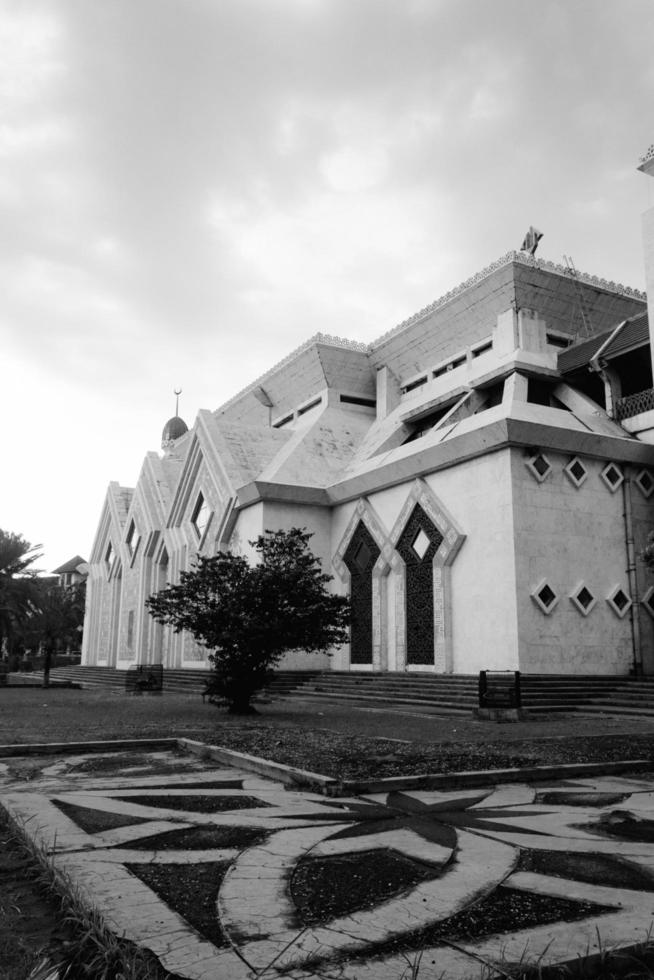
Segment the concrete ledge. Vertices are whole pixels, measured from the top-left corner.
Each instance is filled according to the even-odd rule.
[[[107,752],[129,750],[152,750],[177,748],[178,739],[173,738],[165,739],[151,739],[139,740],[135,739],[104,741],[53,743],[29,743],[18,745],[0,745],[0,757],[11,757],[41,755],[60,755],[76,753]]]
[[[338,795],[418,789],[445,790],[507,783],[562,779],[585,776],[604,775],[641,770],[653,770],[654,764],[651,760],[626,760],[616,762],[586,763],[529,767],[519,769],[515,768],[413,776],[402,776],[373,780],[344,780],[338,784]],[[335,795],[330,791],[328,795]]]
[[[300,769],[224,748],[184,738],[176,740],[179,748],[205,759],[213,759],[227,765],[238,767],[281,782],[290,787],[301,787],[329,795],[336,795],[340,785],[336,779],[312,772]]]
[[[508,783],[566,779],[579,777],[641,771],[654,771],[654,762],[644,759],[609,762],[568,764],[436,774],[411,775],[365,780],[341,780],[221,747],[185,738],[164,738],[60,743],[31,743],[20,745],[0,745],[0,758],[81,753],[176,749],[229,766],[237,767],[280,782],[290,788],[302,788],[331,797],[416,789],[446,790]]]

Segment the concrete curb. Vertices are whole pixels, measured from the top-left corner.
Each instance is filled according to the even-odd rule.
[[[210,758],[227,765],[238,767],[281,782],[288,787],[301,787],[329,795],[335,795],[340,786],[339,781],[331,777],[300,769],[224,748],[180,737],[177,741],[178,748],[204,758]]]
[[[506,783],[545,781],[642,771],[654,771],[654,761],[643,759],[596,763],[582,763],[448,773],[390,777],[366,780],[342,780],[268,760],[225,748],[185,738],[166,738],[60,743],[32,743],[21,745],[0,745],[0,758],[7,757],[47,755],[64,755],[73,753],[178,749],[205,759],[212,759],[222,764],[240,768],[283,783],[286,787],[307,789],[331,797],[421,789],[446,790],[477,787]]]
[[[179,740],[173,738],[166,739],[151,739],[139,740],[135,739],[104,741],[56,743],[29,743],[18,745],[0,745],[0,758],[5,757],[69,754],[83,752],[108,752],[124,750],[152,750],[176,748]]]
[[[543,781],[593,776],[654,769],[654,763],[650,760],[640,760],[536,766],[519,769],[514,768],[412,776],[400,776],[374,780],[344,780],[338,784],[339,795],[351,795],[365,793],[389,792],[410,789],[448,790],[506,783]]]

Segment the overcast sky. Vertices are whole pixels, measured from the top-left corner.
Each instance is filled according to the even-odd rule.
[[[571,255],[578,269],[644,289],[640,218],[654,196],[636,165],[654,139],[654,3],[646,0],[175,0],[0,0],[0,323],[4,457],[0,493],[0,525],[44,546],[43,568],[51,569],[77,553],[88,558],[108,481],[134,486],[146,451],[159,449],[162,426],[174,412],[173,388],[181,387],[180,413],[191,426],[199,408],[214,409],[317,331],[368,342],[520,243],[530,223],[544,232],[538,255],[556,261]]]

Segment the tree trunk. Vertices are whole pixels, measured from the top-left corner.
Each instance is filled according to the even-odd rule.
[[[43,683],[43,688],[49,688],[50,684],[50,673],[52,658],[52,649],[50,645],[46,645],[44,651]]]
[[[247,700],[230,701],[227,713],[237,715],[252,715],[258,713],[248,698]]]

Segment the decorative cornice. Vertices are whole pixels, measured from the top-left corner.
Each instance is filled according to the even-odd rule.
[[[268,380],[272,376],[303,353],[318,344],[365,353],[369,353],[370,345],[363,343],[318,332],[287,355],[262,375],[233,396],[216,410],[215,414],[218,415]]]
[[[647,297],[645,292],[586,273],[575,271],[569,267],[538,258],[522,251],[510,251],[421,310],[391,329],[369,345],[371,351],[396,334],[427,317],[438,309],[445,306],[453,300],[500,269],[512,263],[517,263],[560,275],[591,286],[640,300],[646,301]]]

